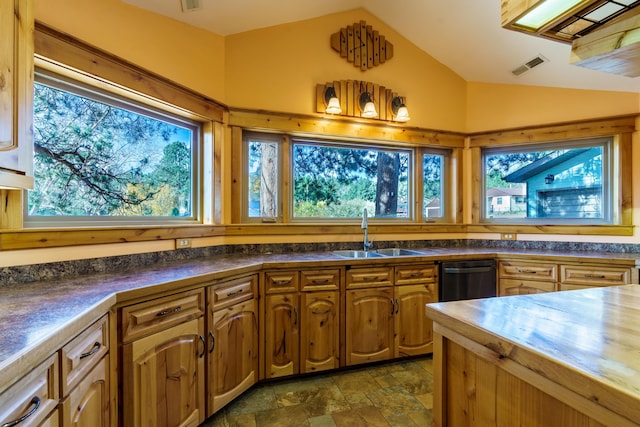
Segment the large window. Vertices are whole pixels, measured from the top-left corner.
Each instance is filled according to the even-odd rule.
[[[272,134],[244,133],[244,146],[243,219],[250,222],[314,222],[361,218],[365,207],[370,217],[386,221],[442,221],[448,218],[446,177],[450,154],[449,150],[414,147],[398,147],[361,143],[316,140]]]
[[[409,184],[411,152],[404,150],[365,148],[343,145],[330,145],[304,141],[293,141],[293,218],[352,218],[361,216],[365,207],[373,217],[384,218],[410,218],[410,199]]]
[[[519,222],[572,223],[611,223],[613,219],[613,180],[610,175],[612,170],[611,138],[586,141],[571,141],[518,148],[485,149],[483,153],[484,183],[484,218],[489,221],[506,222]]]
[[[100,92],[53,75],[37,74],[34,90],[34,160],[35,188],[28,193],[27,222],[53,224],[58,222],[70,224],[87,223],[170,221],[184,222],[197,220],[196,177],[200,129],[197,123],[106,93]]]

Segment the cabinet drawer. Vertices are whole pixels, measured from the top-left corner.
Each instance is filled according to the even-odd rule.
[[[9,424],[13,426],[12,422],[26,416],[27,418],[20,424],[38,426],[44,422],[52,411],[56,409],[59,399],[58,357],[57,352],[0,395],[0,425]]]
[[[622,285],[630,283],[631,272],[631,268],[613,267],[587,266],[579,266],[561,265],[561,280],[562,284],[571,284],[582,285],[601,286]]]
[[[61,349],[61,373],[62,395],[64,398],[74,388],[101,359],[109,351],[108,319],[108,315],[105,315],[70,342]]]
[[[265,273],[265,289],[266,293],[295,292],[299,290],[299,275],[298,271],[271,271]]]
[[[392,284],[393,274],[393,268],[379,267],[375,267],[371,268],[356,268],[347,270],[346,277],[346,284],[348,289],[386,286],[390,286]]]
[[[301,271],[301,287],[303,291],[318,290],[339,290],[340,278],[340,269],[327,269],[325,270],[315,270]]]
[[[122,310],[122,341],[127,342],[194,318],[202,316],[204,312],[204,290],[199,289],[179,294],[156,299],[146,302],[125,307]]]
[[[534,262],[514,261],[501,261],[499,264],[499,277],[503,278],[530,279],[544,281],[557,281],[558,277],[558,266],[555,264],[550,264]]]
[[[522,295],[540,293],[551,292],[556,291],[556,282],[537,281],[529,280],[507,279],[500,278],[499,283],[499,296]]]
[[[210,303],[213,303],[214,311],[234,304],[240,302],[254,298],[257,287],[257,275],[252,275],[247,277],[244,277],[214,285],[208,288],[209,295],[208,296]]]
[[[408,266],[400,266],[395,268],[395,284],[398,285],[414,284],[431,283],[435,283],[437,280],[437,267],[433,264],[420,264],[422,265]]]

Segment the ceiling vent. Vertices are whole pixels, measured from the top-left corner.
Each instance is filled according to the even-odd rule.
[[[550,61],[542,55],[538,55],[512,71],[515,76],[519,76],[532,69],[544,63]]]
[[[201,0],[180,0],[181,4],[182,12],[189,12],[196,11],[202,9]]]

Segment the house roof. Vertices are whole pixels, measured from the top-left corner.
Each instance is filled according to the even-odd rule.
[[[519,169],[504,177],[505,182],[521,183],[525,182],[534,176],[538,175],[547,171],[553,167],[568,161],[573,158],[587,151],[597,149],[594,147],[589,147],[587,148],[573,149],[563,153],[555,151],[530,164]]]
[[[524,186],[520,186],[516,187],[494,188],[489,188],[486,193],[487,197],[497,197],[520,196],[525,196],[526,192]]]

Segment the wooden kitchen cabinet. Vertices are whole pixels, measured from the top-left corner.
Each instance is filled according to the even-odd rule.
[[[124,332],[122,350],[122,396],[121,407],[124,426],[162,425],[173,426],[196,426],[203,422],[205,415],[205,365],[206,343],[204,337],[204,289],[196,290],[145,302],[123,308],[121,312],[121,327]]]
[[[0,186],[19,188],[33,188],[33,136],[32,132],[33,102],[33,60],[34,48],[33,33],[34,25],[33,0],[0,0]]]
[[[41,364],[26,375],[0,395],[0,425],[39,426],[58,426],[59,417],[56,409],[59,401],[59,367],[58,354],[56,353],[49,357]],[[19,423],[15,422],[20,419],[24,420]]]
[[[400,266],[395,266],[394,325],[395,332],[394,357],[415,356],[432,352],[433,346],[433,334],[432,321],[424,315],[425,304],[438,302],[438,269],[434,263]]]
[[[499,296],[521,295],[548,292],[552,292],[556,290],[558,279],[558,265],[553,263],[521,261],[519,260],[503,260],[498,263],[498,282]]]
[[[258,381],[259,377],[258,316],[257,292],[258,288],[258,275],[250,275],[211,286],[207,290],[207,319],[209,334],[207,397],[207,417],[219,410]]]
[[[105,315],[63,347],[60,352],[61,358],[62,420],[63,427],[107,427],[110,423],[109,364],[108,354],[109,350],[108,315]]]
[[[264,274],[263,333],[265,367],[263,372],[266,379],[304,373],[315,372],[338,368],[340,364],[339,340],[340,334],[340,306],[339,302],[341,277],[341,269],[319,269],[298,271],[269,271]]]
[[[564,264],[560,266],[560,281],[559,290],[570,290],[604,286],[615,286],[633,283],[632,281],[634,272],[632,268],[626,267],[612,267],[596,265],[574,265]]]

